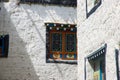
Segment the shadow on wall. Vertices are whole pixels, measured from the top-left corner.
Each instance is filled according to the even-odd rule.
[[[8,58],[0,58],[0,80],[77,80],[77,65],[73,65],[58,63],[54,63],[46,64],[45,42],[45,29],[44,22],[50,22],[69,23],[74,23],[76,19],[76,12],[73,11],[77,11],[73,9],[75,8],[61,7],[52,6],[32,5],[22,4],[14,9],[9,10],[10,6],[6,6],[6,4],[1,4],[2,8],[0,15],[0,17],[2,17],[0,21],[0,24],[2,24],[0,27],[3,31],[0,30],[0,31],[5,33],[9,33],[10,37],[10,41]],[[12,7],[12,4],[8,4],[11,5]]]
[[[35,41],[34,42],[39,48],[39,52],[35,51],[37,50],[31,50],[34,52],[33,56],[34,54],[35,58],[37,58],[37,62],[39,62],[36,64],[40,66],[35,68],[39,70],[37,71],[40,75],[40,80],[69,80],[67,79],[72,80],[77,80],[77,65],[71,64],[71,65],[69,64],[57,63],[53,63],[47,64],[46,61],[45,57],[46,59],[45,45],[46,41],[45,40],[46,28],[44,24],[46,22],[50,22],[67,23],[71,23],[71,24],[75,22],[76,14],[77,13],[73,11],[77,11],[73,9],[75,8],[62,7],[54,6],[47,6],[37,5],[33,5],[21,4],[20,7],[21,11],[24,11],[22,12],[24,15],[24,12],[26,16],[25,16],[27,20],[30,20],[30,25],[32,25],[32,27],[34,30],[35,35],[36,33],[35,37],[37,37],[36,40],[38,39],[38,41],[33,40]],[[36,57],[40,57],[38,58]],[[35,64],[34,66],[36,66]],[[67,10],[69,11],[66,11]]]
[[[52,22],[61,23],[76,24],[77,14],[77,12],[75,8],[69,7],[64,7],[54,6],[50,6],[36,5],[26,5],[22,4],[24,5],[21,4],[22,8],[28,11],[28,13],[36,15],[36,16],[29,15],[31,16],[31,20],[32,18],[37,24],[37,20],[39,20],[39,23],[41,21],[43,25],[44,23],[45,22]]]
[[[39,80],[39,78],[36,73],[33,66],[27,51],[26,49],[26,45],[24,44],[26,44],[20,36],[19,34],[18,36],[18,31],[17,31],[15,26],[13,24],[10,18],[10,13],[9,15],[4,7],[4,4],[2,3],[0,3],[1,8],[0,13],[0,33],[8,34],[10,35],[9,50],[8,58],[0,58],[0,80]]]

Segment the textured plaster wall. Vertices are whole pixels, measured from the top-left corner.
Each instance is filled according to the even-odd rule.
[[[120,40],[120,14],[119,16],[120,10],[120,1],[118,0],[102,0],[102,3],[93,14],[90,15],[90,17],[86,18],[86,7],[85,0],[78,0],[77,14],[78,26],[78,50],[79,54],[78,59],[79,57],[78,64],[78,74],[79,80],[84,80],[85,75],[83,74],[84,72],[84,57],[85,57],[89,54],[94,51],[105,43],[107,43],[106,63],[106,80],[117,80],[116,73],[115,55],[115,49],[118,48],[118,44]],[[92,80],[92,79],[87,77],[87,79],[85,80]]]
[[[45,32],[46,28],[44,24],[46,22],[68,23],[74,24],[75,23],[76,24],[77,17],[77,13],[76,8],[68,7],[56,6],[42,5],[38,5],[30,4],[32,5],[24,4],[20,4],[20,6],[18,6],[14,3],[16,2],[9,2],[7,3],[0,3],[1,8],[0,15],[0,34],[9,34],[10,36],[9,54],[8,58],[0,58],[0,80],[77,80],[77,65],[73,64],[55,63],[46,63],[46,49],[45,45],[46,41],[46,34]]]

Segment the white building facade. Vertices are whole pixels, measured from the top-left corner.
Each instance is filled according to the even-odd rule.
[[[58,5],[44,4],[35,4],[27,2],[28,3],[21,3],[17,0],[11,0],[8,2],[0,2],[0,38],[4,37],[5,35],[9,35],[9,45],[6,43],[4,44],[9,46],[8,55],[7,52],[4,52],[6,56],[4,56],[8,58],[0,58],[0,80],[119,80],[119,57],[120,39],[119,34],[120,36],[120,24],[119,20],[120,16],[119,14],[120,10],[120,0],[109,1],[111,0],[77,0],[77,8],[72,6],[73,7],[67,6]],[[76,43],[77,43],[76,53],[72,52],[69,59],[64,59],[62,55],[68,54],[67,53],[63,54],[59,53],[61,55],[55,55],[55,59],[62,56],[61,60],[56,61],[47,59],[52,55],[47,56],[47,50],[49,51],[47,44],[47,35],[46,27],[51,27],[48,29],[58,31],[63,27],[63,31],[60,32],[69,30],[74,31],[77,23],[77,39]],[[2,42],[0,44],[0,53],[3,53],[2,46],[1,48]],[[63,37],[60,41],[66,41]],[[73,32],[68,31],[69,34],[73,34]],[[45,0],[49,3],[50,0]],[[66,33],[62,35],[65,37]],[[0,56],[5,55],[4,54],[0,54]],[[59,27],[55,25],[61,25]],[[61,42],[64,44],[66,42]],[[63,44],[62,49],[63,49],[64,45]],[[49,39],[54,38],[50,37]]]
[[[9,48],[8,57],[6,58],[0,58],[0,62],[1,66],[0,71],[0,80],[77,80],[77,64],[58,63],[52,62],[54,63],[47,63],[46,60],[46,27],[45,23],[52,23],[71,24],[76,24],[77,22],[77,12],[76,7],[68,7],[56,5],[39,4],[27,3],[21,3],[19,6],[19,4],[16,0],[12,0],[8,2],[1,2],[0,5],[0,35],[4,35],[9,34]]]
[[[118,14],[120,10],[118,8],[120,7],[119,4],[120,2],[117,0],[112,1],[108,0],[94,0],[99,2],[95,2],[92,0],[78,0],[77,12],[78,28],[78,67],[78,74],[79,80],[119,80],[118,78],[119,72],[118,74],[119,68],[119,63],[118,58],[120,57],[116,57],[119,53],[119,47],[120,35],[119,37],[120,31],[120,25],[119,21],[120,15]]]

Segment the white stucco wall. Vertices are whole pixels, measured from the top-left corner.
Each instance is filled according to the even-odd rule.
[[[98,7],[96,11],[87,18],[86,17],[86,7],[85,0],[78,0],[77,14],[78,24],[78,50],[79,54],[78,59],[79,57],[78,64],[78,74],[79,80],[84,80],[85,75],[80,73],[84,73],[84,57],[85,57],[89,54],[94,51],[98,48],[102,46],[102,44],[107,43],[106,63],[106,80],[117,80],[116,70],[115,53],[115,49],[119,47],[118,46],[120,39],[120,21],[119,23],[120,15],[119,16],[120,8],[120,1],[118,0],[111,1],[109,0],[102,0],[102,4]],[[91,80],[90,78],[89,80]]]
[[[20,6],[18,6],[14,3],[12,2],[8,2],[10,3],[0,3],[1,8],[0,15],[0,33],[3,34],[9,34],[10,36],[9,54],[8,58],[0,58],[0,80],[77,80],[77,65],[73,64],[55,63],[46,63],[46,49],[45,45],[46,41],[46,28],[44,24],[45,22],[60,23],[65,23],[76,24],[77,22],[77,13],[76,8],[68,7],[57,6],[41,5],[35,4],[37,5],[31,4],[32,5],[24,4],[20,4]]]

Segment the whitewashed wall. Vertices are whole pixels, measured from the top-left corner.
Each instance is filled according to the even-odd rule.
[[[120,14],[119,16],[120,10],[120,1],[118,0],[102,0],[102,4],[101,5],[94,13],[89,16],[91,17],[86,18],[86,7],[85,0],[78,0],[77,14],[78,26],[78,50],[79,54],[78,59],[79,57],[78,64],[78,74],[79,80],[84,80],[85,75],[84,74],[84,58],[89,54],[94,51],[98,48],[102,46],[102,44],[107,43],[106,63],[106,80],[117,80],[116,70],[115,53],[114,49],[118,48],[118,44],[120,40]],[[90,80],[92,79],[88,79],[86,80]]]
[[[77,80],[77,65],[72,64],[54,63],[46,63],[46,49],[45,45],[46,41],[46,37],[45,33],[46,28],[44,24],[46,22],[68,23],[74,24],[75,23],[76,25],[77,19],[77,13],[76,8],[68,7],[56,6],[42,5],[38,5],[30,4],[32,5],[24,4],[20,4],[20,6],[17,6],[14,2],[10,2],[8,3],[0,3],[0,5],[2,8],[0,12],[0,34],[9,34],[10,36],[9,54],[8,58],[0,58],[0,80]]]

